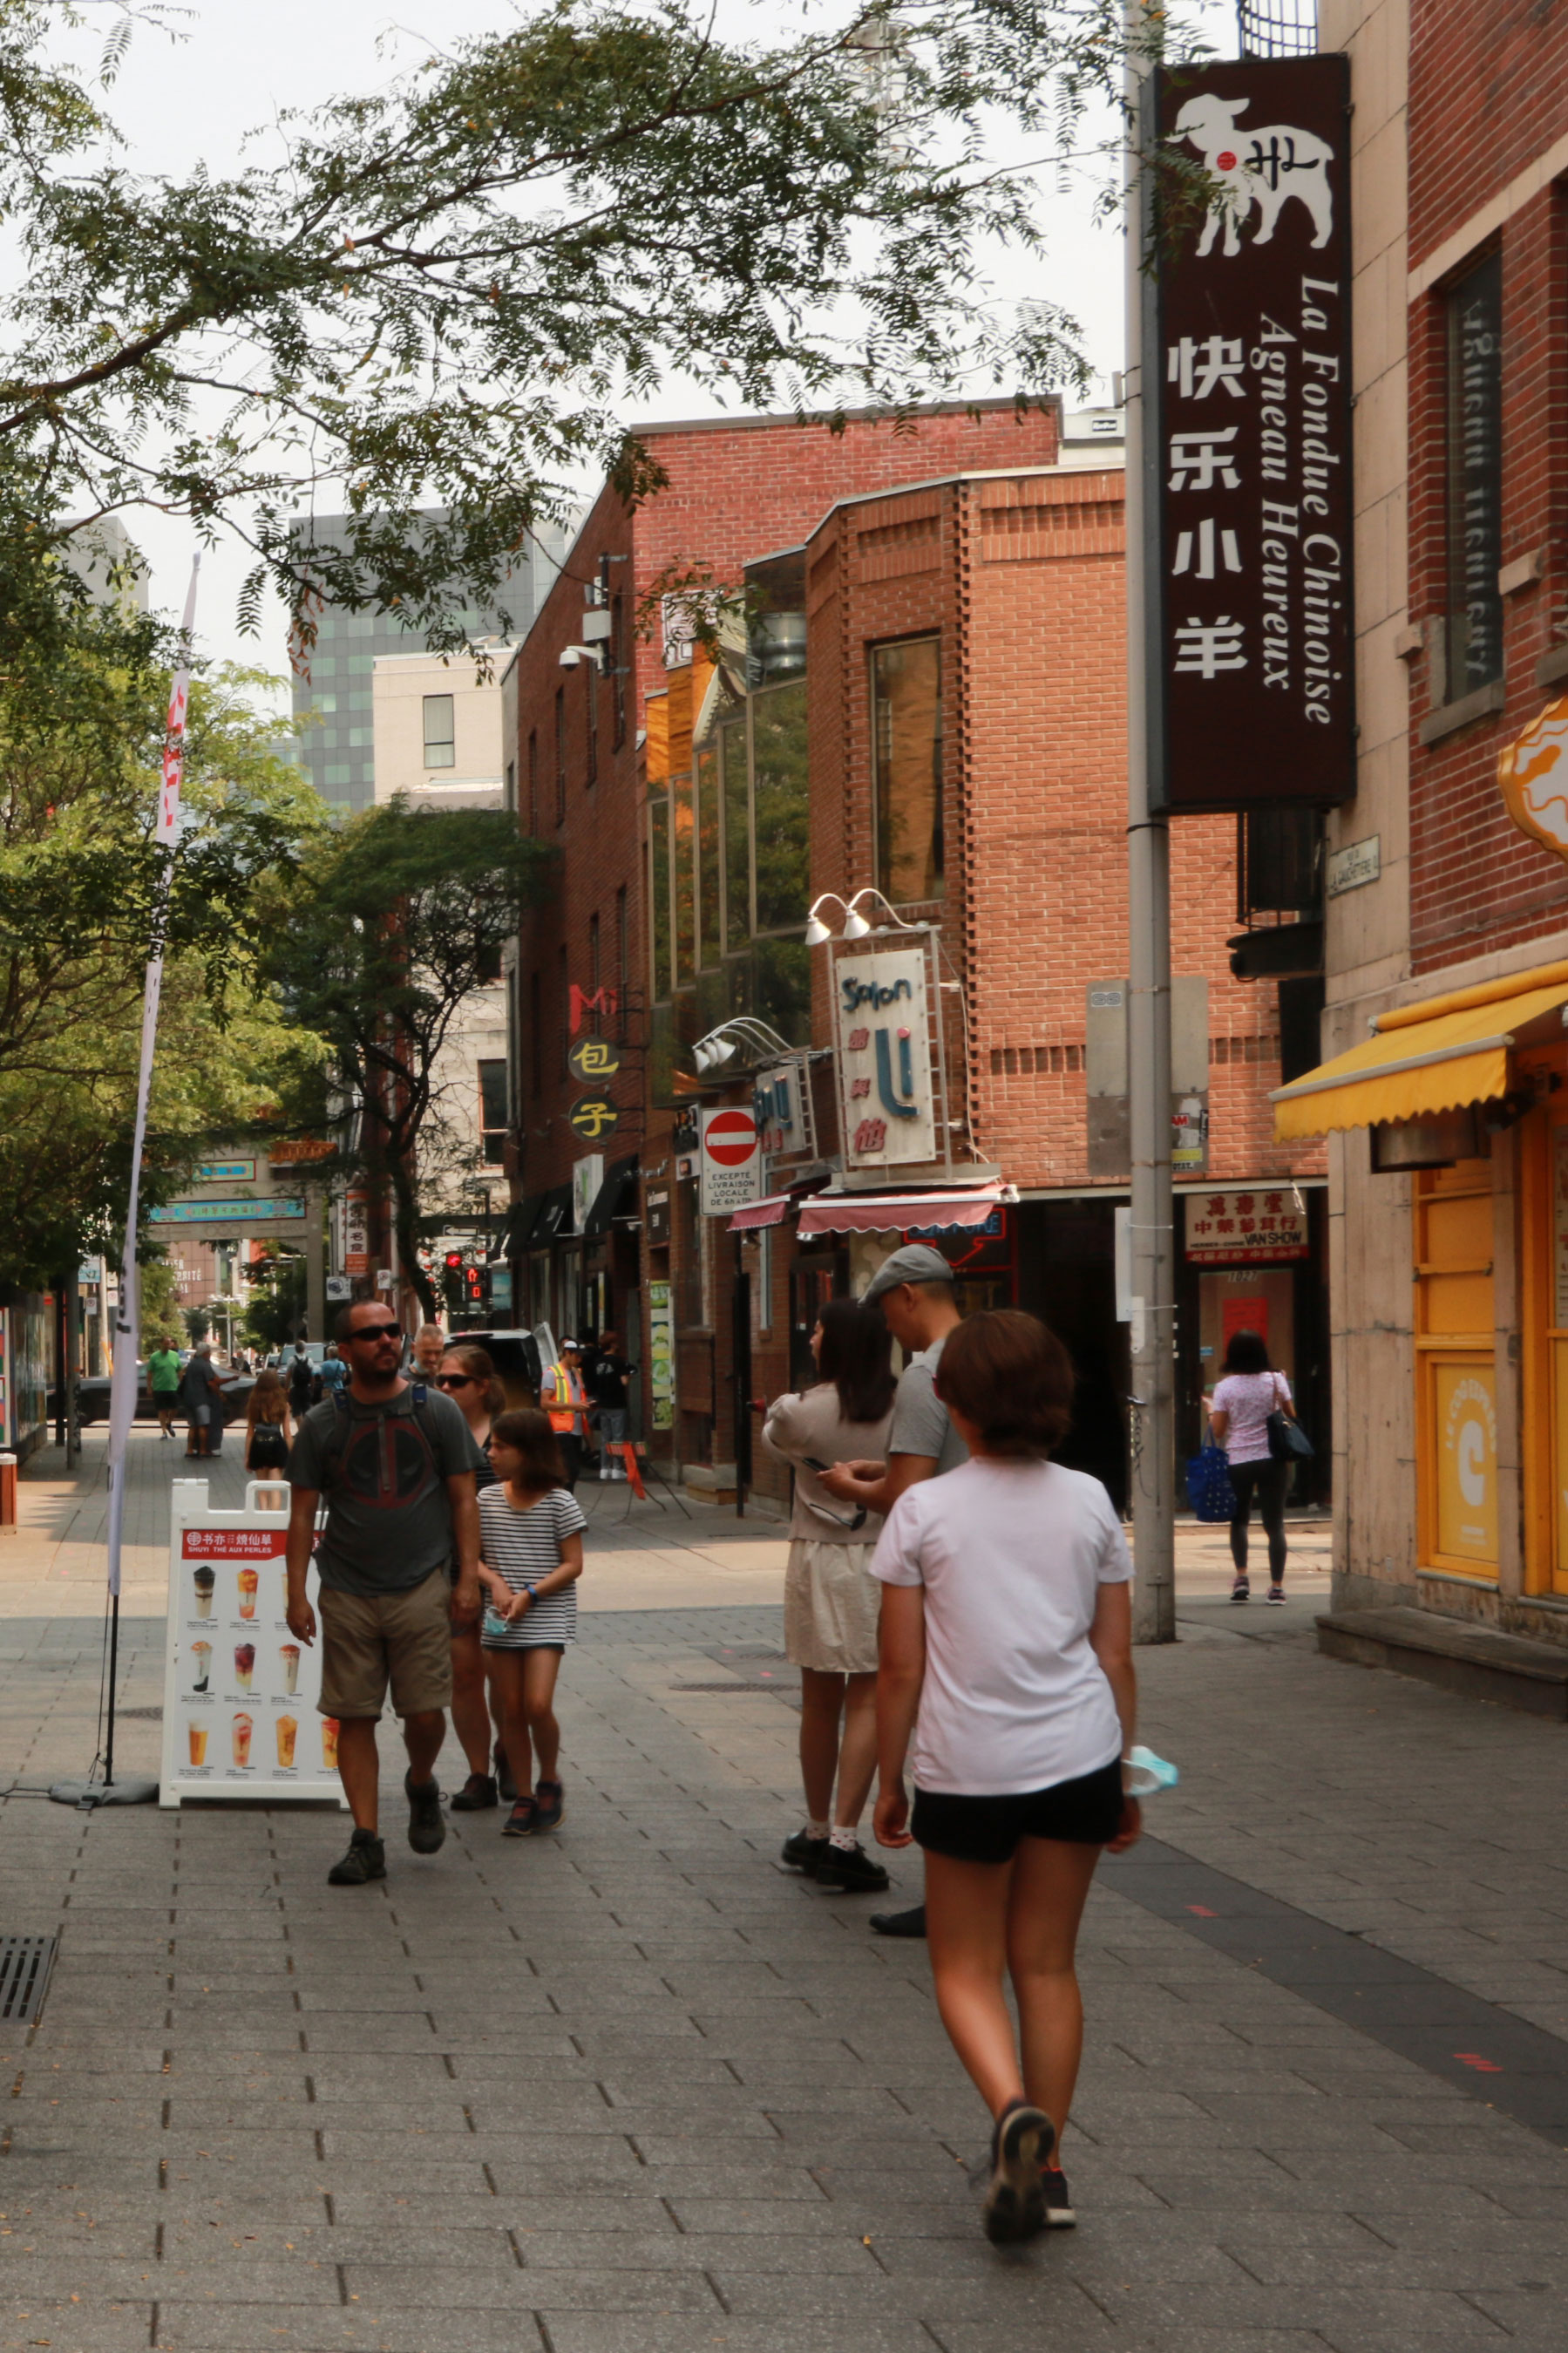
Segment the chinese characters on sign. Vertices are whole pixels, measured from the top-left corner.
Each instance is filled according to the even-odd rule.
[[[1194,1193],[1185,1198],[1186,1258],[1189,1263],[1231,1264],[1283,1262],[1309,1256],[1306,1206],[1302,1198],[1291,1186],[1281,1188]]]
[[[571,1107],[568,1116],[574,1131],[585,1141],[595,1142],[614,1134],[619,1124],[618,1108],[605,1096],[592,1096],[578,1101]]]
[[[1152,308],[1146,488],[1158,524],[1158,645],[1150,650],[1158,715],[1151,759],[1155,804],[1173,810],[1229,809],[1274,803],[1331,803],[1348,797],[1353,781],[1349,369],[1347,59],[1331,55],[1160,70],[1154,78],[1158,135],[1164,152],[1203,168],[1218,188],[1208,213],[1164,224]]]
[[[602,1088],[619,1072],[622,1058],[620,1049],[611,1040],[593,1036],[580,1039],[571,1047],[567,1059],[569,1071],[573,1078],[584,1086]]]
[[[839,957],[832,968],[845,1165],[850,1169],[923,1164],[940,1158],[933,1096],[928,1009],[926,950],[917,947]]]

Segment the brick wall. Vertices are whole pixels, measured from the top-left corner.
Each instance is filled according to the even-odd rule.
[[[1568,682],[1539,683],[1537,665],[1568,637],[1564,528],[1568,519],[1568,255],[1562,182],[1533,189],[1520,177],[1568,127],[1568,16],[1505,0],[1458,10],[1415,0],[1411,17],[1409,141],[1410,258],[1413,269],[1443,262],[1447,273],[1419,291],[1410,310],[1410,619],[1424,624],[1426,643],[1413,668],[1411,707],[1411,918],[1414,968],[1426,972],[1559,930],[1568,919],[1568,874],[1561,861],[1512,828],[1497,789],[1499,751]],[[1445,702],[1440,631],[1448,601],[1445,406],[1447,371],[1443,293],[1455,276],[1500,246],[1503,286],[1502,565],[1539,551],[1545,576],[1504,600],[1505,706],[1426,746],[1420,723]]]

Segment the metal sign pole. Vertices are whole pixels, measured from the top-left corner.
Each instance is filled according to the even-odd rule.
[[[1151,206],[1140,151],[1144,142],[1143,92],[1148,72],[1146,0],[1129,0],[1126,15],[1126,356],[1125,481],[1128,712],[1130,992],[1128,1022],[1131,1163],[1131,1476],[1135,1566],[1134,1638],[1140,1644],[1174,1641],[1174,1505],[1175,1499],[1169,845],[1167,819],[1151,810],[1149,660],[1161,656],[1149,628],[1149,589],[1159,557],[1150,536],[1155,523],[1145,485],[1145,261]]]

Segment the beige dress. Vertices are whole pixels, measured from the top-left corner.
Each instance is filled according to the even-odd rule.
[[[826,1464],[858,1459],[885,1460],[892,1411],[876,1423],[852,1423],[843,1418],[834,1384],[824,1382],[803,1393],[782,1396],[771,1406],[763,1428],[763,1444],[795,1469],[795,1482],[784,1599],[785,1651],[790,1662],[819,1672],[869,1673],[877,1670],[880,1587],[869,1573],[869,1560],[883,1523],[880,1514],[869,1514],[852,1530],[855,1509],[829,1494],[805,1462],[808,1457]]]

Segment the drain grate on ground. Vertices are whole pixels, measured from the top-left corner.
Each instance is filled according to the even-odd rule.
[[[687,1681],[672,1683],[671,1692],[689,1694],[770,1695],[797,1708],[801,1704],[800,1672],[777,1648],[746,1645],[709,1647],[698,1645],[698,1652],[729,1672],[726,1681]]]
[[[54,1936],[0,1936],[0,2022],[34,2023],[41,2011],[58,1942]]]

